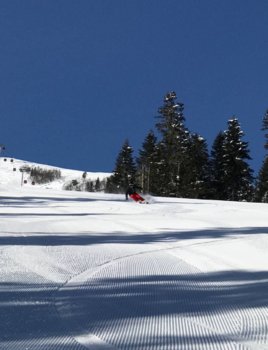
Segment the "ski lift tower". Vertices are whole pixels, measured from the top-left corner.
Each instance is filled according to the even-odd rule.
[[[1,154],[5,149],[5,145],[1,144],[0,145],[0,156]]]

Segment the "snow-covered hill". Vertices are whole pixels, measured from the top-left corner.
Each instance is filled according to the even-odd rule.
[[[73,170],[61,168],[27,161],[4,157],[0,157],[0,188],[6,186],[16,188],[22,186],[33,186],[28,174],[20,172],[20,169],[26,166],[27,167],[34,168],[38,167],[42,169],[55,170],[59,170],[61,173],[61,178],[50,183],[47,183],[43,185],[39,185],[35,183],[34,186],[39,187],[44,187],[59,190],[63,188],[65,184],[66,184],[73,180],[81,180],[84,172],[82,171]],[[102,180],[110,176],[110,173],[98,172],[86,172],[87,176],[86,178],[94,181],[98,178]]]
[[[121,349],[125,350],[238,349],[268,349],[268,225],[267,204],[227,202],[173,198],[154,198],[153,204],[145,205],[123,200],[124,196],[99,193],[73,192],[37,186],[20,186],[20,176],[11,170],[15,164],[3,164],[1,159],[0,179],[0,350],[40,349],[45,350],[82,350],[87,348],[94,350]],[[70,178],[75,174],[70,170]]]

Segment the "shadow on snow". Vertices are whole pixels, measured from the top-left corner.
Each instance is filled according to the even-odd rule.
[[[126,233],[122,231],[108,233],[98,234],[90,232],[91,231],[65,234],[67,233],[53,233],[49,234],[44,232],[37,232],[33,234],[26,232],[21,232],[21,236],[10,236],[10,232],[1,232],[7,236],[0,236],[0,245],[29,245],[50,246],[73,245],[78,246],[113,243],[120,244],[134,244],[167,243],[180,241],[182,240],[205,239],[218,239],[231,236],[235,237],[242,235],[268,234],[268,227],[248,227],[246,228],[218,228],[188,231],[174,231],[170,230],[153,233]],[[72,214],[77,216],[98,215],[103,215],[101,214],[80,214]]]
[[[46,344],[46,347],[36,345],[38,349],[68,349],[67,343],[61,347],[56,338],[87,331],[101,337],[105,334],[120,333],[120,347],[115,339],[109,341],[120,349],[178,349],[181,344],[187,344],[186,349],[197,348],[193,345],[204,344],[223,344],[242,334],[239,327],[228,334],[231,323],[255,322],[254,331],[265,332],[265,329],[257,329],[259,320],[246,319],[258,314],[254,311],[251,315],[249,309],[266,310],[267,316],[268,298],[268,272],[255,272],[225,271],[216,273],[196,273],[184,275],[170,275],[130,276],[111,278],[92,278],[82,285],[74,285],[58,290],[58,284],[40,284],[0,283],[0,349],[17,349],[14,345],[5,345],[16,341],[25,344],[31,340],[36,340],[36,344]],[[147,333],[137,338],[132,338],[119,332],[130,331],[128,327],[147,321]],[[193,323],[190,335],[180,333],[179,324],[173,321],[179,318]],[[154,334],[149,331],[161,323],[161,318],[169,321],[168,331],[163,334],[159,331]],[[212,328],[220,321],[226,322],[227,333],[213,332]],[[209,318],[212,323],[206,325],[212,329],[200,334],[195,334],[195,329],[207,323]],[[267,321],[262,321],[267,330],[268,325]],[[59,313],[54,306],[56,301]],[[110,338],[103,337],[108,343]],[[47,346],[52,338],[52,344]],[[72,348],[79,349],[78,345]],[[267,339],[267,333],[263,336]]]

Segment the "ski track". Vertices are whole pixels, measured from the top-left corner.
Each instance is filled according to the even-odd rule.
[[[106,213],[102,218],[92,215],[96,228],[99,222],[104,222],[119,234],[114,242],[101,241],[102,235],[90,239],[90,231],[86,231],[89,220],[85,215],[85,206],[77,204],[71,210],[65,203],[54,201],[45,219],[41,219],[36,214],[50,204],[48,199],[41,203],[33,201],[31,206],[22,208],[23,220],[19,216],[12,218],[7,217],[1,226],[2,238],[11,242],[0,247],[1,286],[0,341],[0,350],[9,350],[37,349],[46,350],[82,350],[86,348],[96,350],[171,350],[180,349],[225,350],[268,349],[268,306],[259,304],[259,298],[264,298],[265,292],[256,288],[252,280],[236,281],[232,278],[221,279],[217,274],[206,274],[183,258],[184,242],[164,240],[153,242],[127,241],[127,232],[132,232],[140,237],[150,234],[150,224],[142,225],[129,222],[129,208],[135,208],[136,215],[159,212],[159,216],[169,216],[156,206],[137,206],[127,203],[124,209],[118,203],[108,204],[102,211]],[[84,229],[77,241],[72,242],[77,213]],[[205,238],[202,242],[188,241],[187,246],[202,245],[212,245],[220,239]],[[49,235],[54,235],[57,244],[49,245]],[[54,215],[55,211],[64,218],[60,224]],[[183,214],[192,212],[180,205]],[[267,281],[261,281],[268,294]],[[20,231],[16,231],[16,219],[20,224]],[[127,216],[115,215],[125,211]],[[11,208],[16,199],[8,203]],[[174,210],[171,215],[178,215],[178,211]],[[98,212],[97,202],[94,212]],[[18,244],[11,244],[18,239]],[[44,227],[41,233],[39,227]]]

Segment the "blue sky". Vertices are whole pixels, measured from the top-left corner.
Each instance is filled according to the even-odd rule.
[[[175,90],[179,101],[185,104],[186,125],[191,131],[200,133],[208,141],[209,149],[219,130],[226,130],[228,120],[235,115],[240,122],[251,151],[252,167],[258,172],[264,157],[264,135],[260,129],[263,116],[268,107],[268,0],[73,0],[0,0],[0,114],[1,118],[0,142],[6,145],[6,156],[74,169],[93,171],[112,171],[119,151],[126,137],[137,152],[149,130],[154,128],[156,115],[166,92]]]

